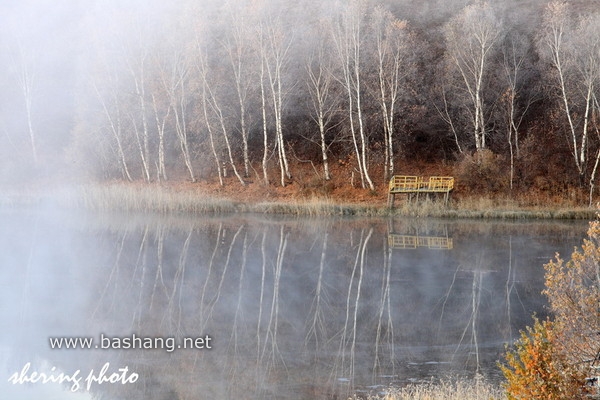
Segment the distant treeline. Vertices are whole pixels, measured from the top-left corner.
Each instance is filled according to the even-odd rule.
[[[297,161],[311,161],[324,180],[332,179],[331,159],[354,171],[359,186],[374,189],[373,167],[384,171],[384,179],[394,173],[399,160],[456,161],[472,175],[488,167],[503,188],[560,182],[565,186],[593,189],[600,157],[600,9],[597,1],[569,3],[559,1],[499,2],[430,1],[415,5],[408,1],[386,2],[363,0],[316,2],[310,0],[205,2],[182,0],[166,5],[99,4],[69,16],[77,23],[61,30],[66,17],[59,12],[47,17],[63,19],[45,26],[64,35],[45,41],[40,38],[53,31],[25,32],[18,22],[4,28],[5,54],[0,58],[7,71],[0,79],[5,94],[0,98],[0,116],[7,145],[0,148],[0,179],[20,176],[17,172],[48,170],[77,171],[96,178],[154,181],[176,179],[217,179],[224,185],[226,173],[244,186],[250,180],[282,185],[292,182]],[[76,37],[71,46],[63,42]]]

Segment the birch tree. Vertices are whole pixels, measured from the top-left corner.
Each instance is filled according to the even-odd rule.
[[[232,148],[230,141],[224,113],[215,92],[207,78],[208,74],[208,66],[205,57],[205,51],[199,48],[199,59],[197,63],[200,74],[202,79],[203,97],[202,101],[205,118],[211,137],[211,145],[215,153],[210,122],[206,108],[207,103],[216,119],[221,131],[229,160],[229,163],[235,175],[241,184],[246,185],[243,179],[240,175],[234,162]]]
[[[33,117],[33,112],[36,82],[36,56],[37,52],[33,46],[26,46],[18,40],[13,49],[9,50],[12,56],[12,65],[16,74],[17,81],[22,97],[25,110],[25,114],[27,125],[27,129],[32,158],[34,165],[37,165],[38,161],[37,136],[34,128]]]
[[[132,49],[133,54],[124,56],[135,88],[134,96],[139,107],[132,116],[132,121],[138,142],[139,155],[142,163],[144,179],[148,182],[151,180],[150,165],[150,148],[149,150],[150,135],[148,117],[146,89],[146,67],[148,56],[148,51],[145,47],[144,38],[141,37],[138,44],[139,49]],[[139,141],[139,130],[137,126],[137,121],[138,117],[142,122],[141,133],[142,139]],[[125,52],[129,53],[125,48]]]
[[[114,139],[116,147],[117,158],[123,177],[129,181],[133,180],[128,163],[124,141],[125,141],[123,130],[122,105],[114,83],[109,85],[108,89],[101,90],[97,82],[91,82],[96,94],[106,121],[108,125],[108,129]],[[103,82],[106,86],[106,81]],[[114,76],[109,77],[114,78]]]
[[[506,136],[509,149],[510,161],[510,174],[509,181],[511,190],[513,188],[515,157],[519,158],[519,132],[525,116],[531,105],[535,100],[532,94],[527,95],[523,86],[529,46],[525,37],[516,33],[508,36],[502,48],[502,56],[501,60],[502,70],[505,80],[505,90],[501,98],[501,103],[503,114],[504,125],[506,128]],[[528,81],[524,83],[534,86],[534,82]],[[530,93],[536,89],[531,88]]]
[[[342,75],[338,78],[347,95],[347,108],[349,128],[357,160],[357,165],[361,180],[362,188],[368,187],[372,190],[376,189],[368,173],[367,154],[368,145],[363,112],[363,87],[361,69],[361,60],[364,45],[363,40],[364,16],[366,12],[365,2],[361,0],[351,0],[332,24],[332,36]]]
[[[277,151],[280,168],[281,185],[285,187],[285,179],[291,179],[292,175],[290,171],[283,135],[283,108],[287,89],[284,85],[284,73],[289,61],[289,53],[291,46],[291,39],[286,35],[280,21],[272,21],[269,23],[261,23],[259,27],[260,33],[259,37],[260,41],[260,52],[264,70],[262,70],[266,79],[266,87],[272,107]],[[265,100],[264,95],[266,94],[262,86],[263,103]]]
[[[251,88],[251,47],[249,38],[251,32],[244,11],[239,7],[243,7],[228,1],[227,5],[229,9],[230,27],[222,43],[222,47],[225,49],[231,68],[234,86],[237,97],[238,105],[239,130],[242,138],[242,149],[244,164],[244,176],[249,178],[250,172],[250,163],[248,143],[249,133],[249,124],[248,99]]]
[[[192,182],[196,182],[196,176],[192,162],[191,136],[188,125],[189,124],[188,107],[190,100],[190,91],[188,87],[190,70],[190,62],[181,50],[175,49],[169,57],[168,60],[167,70],[162,74],[162,81],[164,89],[167,94],[170,101],[170,107],[173,111],[174,126],[184,164]]]
[[[200,72],[202,76],[202,90],[201,97],[202,109],[205,123],[209,137],[209,141],[211,149],[212,154],[214,158],[216,165],[216,169],[218,176],[220,186],[224,186],[223,175],[219,153],[217,150],[215,135],[213,133],[213,129],[210,116],[209,115],[207,101],[208,98],[205,71],[204,69],[201,69]]]
[[[269,185],[268,168],[269,151],[268,134],[267,108],[268,104],[265,82],[265,62],[264,57],[260,56],[260,70],[259,79],[260,89],[261,109],[261,113],[263,144],[262,170],[263,174],[263,181],[265,185]],[[262,43],[262,29],[258,29],[260,39],[260,43]]]
[[[372,26],[375,43],[375,61],[377,66],[378,98],[384,128],[385,146],[385,180],[389,179],[394,173],[394,128],[396,115],[404,80],[412,68],[412,61],[408,52],[409,40],[408,26],[407,22],[398,20],[389,12],[377,7],[372,14]]]
[[[446,41],[446,55],[458,76],[461,91],[465,93],[468,99],[467,106],[475,147],[478,151],[486,148],[487,126],[487,118],[488,106],[485,101],[486,89],[486,79],[492,53],[503,32],[502,27],[489,3],[477,3],[466,7],[446,24],[444,28],[444,34]]]
[[[542,33],[540,39],[540,52],[542,56],[552,67],[553,77],[557,87],[557,95],[566,119],[570,145],[576,170],[579,176],[580,185],[584,182],[588,160],[590,125],[593,113],[600,68],[600,32],[598,24],[599,19],[598,14],[581,18],[575,30],[570,25],[569,11],[567,2],[555,1],[547,6],[543,19]]]
[[[326,140],[326,136],[331,126],[338,103],[334,93],[333,92],[334,78],[332,74],[332,59],[327,53],[327,46],[324,40],[320,40],[317,47],[309,58],[306,65],[307,73],[307,86],[309,94],[312,111],[311,117],[317,124],[319,131],[319,139],[318,143],[321,151],[321,157],[323,165],[323,176],[325,180],[331,180],[328,152],[329,145]]]
[[[159,103],[158,96],[153,93],[151,97],[152,99],[152,107],[158,139],[158,156],[156,168],[157,170],[157,180],[167,180],[166,161],[165,163],[166,126],[172,110],[169,102],[161,107],[158,106]]]

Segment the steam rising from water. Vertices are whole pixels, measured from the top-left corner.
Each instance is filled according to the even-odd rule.
[[[327,220],[323,221],[222,218],[191,220],[79,216],[56,218],[40,213],[4,213],[0,237],[6,246],[2,253],[2,317],[8,322],[0,344],[4,349],[3,381],[29,361],[38,370],[45,365],[65,372],[98,370],[107,362],[114,368],[126,367],[140,375],[138,383],[93,385],[92,393],[127,399],[198,396],[259,398],[314,393],[347,395],[361,388],[400,384],[434,375],[483,373],[494,380],[497,375],[495,364],[506,341],[512,340],[534,311],[543,312],[541,265],[557,251],[569,251],[585,229],[584,224],[522,224],[422,221]],[[47,342],[50,336],[130,337],[134,332],[138,336],[183,338],[211,335],[212,350],[50,350]],[[390,234],[416,238],[414,248],[389,247]],[[31,395],[31,390],[45,390],[35,385],[14,387],[10,390]],[[447,249],[424,245],[433,241],[427,238],[446,239]]]

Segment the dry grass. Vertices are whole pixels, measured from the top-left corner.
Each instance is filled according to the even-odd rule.
[[[227,199],[208,196],[199,191],[184,190],[178,191],[171,188],[157,185],[116,185],[96,185],[84,186],[72,191],[66,196],[62,196],[61,202],[66,206],[98,211],[153,212],[164,214],[196,214],[246,212],[266,214],[279,214],[313,216],[336,215],[376,215],[382,212],[382,208],[378,207],[360,206],[339,204],[328,198],[313,197],[308,199],[294,200],[283,202],[235,202]]]
[[[482,379],[474,379],[472,380],[442,381],[416,384],[412,384],[403,388],[391,389],[381,394],[369,396],[367,400],[374,400],[378,399],[385,400],[493,400],[503,400],[507,398],[501,386],[489,383]]]
[[[157,185],[117,185],[85,186],[74,191],[70,200],[74,206],[97,211],[153,212],[167,214],[176,214],[181,213],[192,214],[215,213],[225,213],[238,211],[238,207],[231,201],[206,196],[201,193],[189,191],[177,191]]]
[[[347,202],[340,198],[321,195],[303,198],[292,195],[283,197],[269,196],[270,192],[261,196],[259,192],[241,197],[227,192],[223,193],[207,190],[201,186],[186,186],[182,187],[156,184],[113,183],[115,184],[91,184],[69,189],[55,188],[39,191],[24,190],[2,191],[0,195],[0,207],[34,206],[49,203],[74,208],[78,208],[96,211],[111,211],[168,214],[200,214],[245,213],[276,214],[312,216],[397,216],[420,217],[461,218],[534,219],[595,219],[597,209],[584,207],[532,206],[510,198],[473,196],[453,199],[448,206],[440,199],[423,199],[419,201],[408,202],[402,195],[397,198],[394,209],[390,210],[382,199],[374,196],[372,200],[355,202],[351,200]],[[232,198],[240,199],[235,202]]]

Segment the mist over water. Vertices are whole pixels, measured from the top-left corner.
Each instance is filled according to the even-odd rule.
[[[95,215],[59,215],[42,212],[3,211],[0,229],[1,248],[0,307],[4,328],[0,340],[2,367],[0,390],[14,398],[50,397],[49,393],[61,391],[63,398],[85,398],[84,393],[102,399],[243,398],[329,398],[437,377],[482,374],[493,381],[500,378],[495,364],[505,347],[531,320],[532,312],[544,316],[543,266],[557,251],[566,257],[585,234],[585,222],[495,222],[392,219],[285,219],[238,216],[203,218],[160,218],[149,216]],[[185,337],[211,337],[210,348],[192,349],[50,349],[50,337],[93,337],[97,346],[100,336],[125,339],[134,335],[147,338],[172,338],[177,344]],[[70,382],[13,384],[7,379],[30,362],[30,371],[82,372],[82,389],[72,395]],[[125,367],[139,378],[133,383],[92,383],[87,393],[84,381],[90,370],[97,374],[108,362],[109,373]]]

